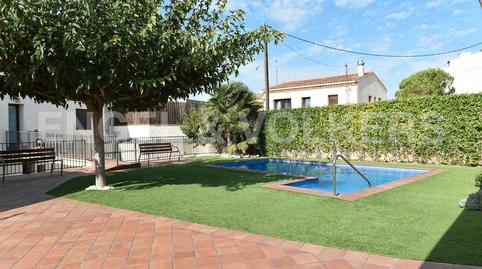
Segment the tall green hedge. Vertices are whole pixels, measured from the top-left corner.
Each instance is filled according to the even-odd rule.
[[[260,133],[262,146],[267,156],[288,157],[308,157],[327,158],[332,156],[334,148],[353,159],[408,162],[469,165],[473,166],[482,165],[482,94],[472,94],[416,98],[403,101],[388,101],[375,103],[274,111],[268,113]]]

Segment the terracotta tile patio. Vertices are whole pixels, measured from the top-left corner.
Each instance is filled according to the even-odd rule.
[[[347,269],[358,268],[362,269],[379,268],[410,269],[415,268],[477,268],[406,260],[289,241],[268,237],[233,231],[182,221],[61,198],[56,198],[43,194],[47,191],[70,178],[89,171],[66,172],[63,177],[49,175],[9,178],[5,185],[0,186],[0,268],[152,268],[227,268],[231,269],[246,268],[300,268]]]

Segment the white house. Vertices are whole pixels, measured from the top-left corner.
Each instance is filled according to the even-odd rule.
[[[343,75],[285,82],[277,85],[270,88],[269,96],[271,109],[314,107],[343,104],[365,103],[382,101],[387,99],[387,89],[378,77],[372,72],[364,72],[364,61],[358,61],[358,72],[354,74]]]
[[[448,66],[444,70],[454,77],[454,82],[453,86],[455,89],[456,93],[462,94],[463,93],[477,93],[482,92],[482,51],[473,53],[469,52],[464,52],[460,54],[457,58],[453,59],[448,62]]]

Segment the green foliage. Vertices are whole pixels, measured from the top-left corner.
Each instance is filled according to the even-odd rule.
[[[482,188],[482,173],[481,173],[476,177],[475,182],[475,186],[481,188]]]
[[[250,129],[257,118],[260,107],[253,92],[251,92],[247,86],[241,82],[232,82],[222,85],[214,91],[212,98],[208,101],[206,117],[206,125],[212,138],[216,138],[212,140],[220,153],[225,149],[230,153],[234,153],[238,151],[245,153],[248,149],[248,142],[252,142],[246,134]]]
[[[416,97],[440,95],[452,94],[456,91],[452,86],[454,79],[450,74],[441,69],[435,68],[431,68],[416,73],[401,81],[399,88],[400,88],[396,93],[396,98],[402,100]]]
[[[257,102],[255,95],[250,91],[246,85],[240,82],[233,82],[224,84],[214,90],[212,97],[204,110],[196,112],[195,115],[188,115],[181,127],[187,136],[194,139],[197,144],[205,144],[210,143],[215,146],[219,153],[223,152],[234,153],[240,152],[245,154],[251,146],[258,142],[257,138],[247,135],[257,118],[260,106]]]
[[[212,90],[241,66],[253,60],[253,56],[263,50],[263,40],[278,40],[282,36],[266,26],[250,31],[245,30],[243,11],[225,11],[226,0],[198,0],[175,1],[145,0],[138,1],[108,0],[95,1],[85,0],[76,1],[42,0],[1,0],[0,17],[0,96],[29,96],[40,102],[48,102],[58,105],[65,105],[67,100],[108,105],[118,112],[141,111],[160,108],[170,99],[186,98],[190,95]]]
[[[482,165],[482,94],[470,94],[419,98],[402,101],[391,101],[375,103],[276,111],[272,111],[268,114],[262,130],[261,137],[266,154],[270,156],[313,156],[327,158],[331,157],[334,145],[342,153],[355,159],[451,164],[469,165],[473,166]]]
[[[226,0],[192,0],[174,1],[152,0],[84,0],[72,1],[50,0],[0,0],[0,99],[7,95],[14,97],[30,97],[37,102],[47,102],[64,107],[68,101],[83,102],[93,114],[94,124],[95,151],[100,157],[96,165],[97,183],[104,182],[104,144],[101,137],[103,110],[105,106],[119,112],[152,110],[161,108],[171,99],[186,98],[190,95],[209,92],[233,74],[237,74],[239,67],[253,60],[254,56],[263,50],[265,42],[278,41],[284,36],[267,25],[247,32],[245,27],[243,10],[227,11]]]

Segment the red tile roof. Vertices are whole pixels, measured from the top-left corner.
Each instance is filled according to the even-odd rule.
[[[274,90],[292,88],[302,87],[317,86],[322,86],[332,84],[345,83],[347,80],[347,75],[341,75],[337,76],[325,77],[305,80],[290,81],[279,84],[274,86],[269,89]],[[348,81],[353,82],[353,81],[357,82],[361,77],[358,76],[358,74],[349,74],[348,77]],[[369,72],[364,75],[365,77],[373,72]]]

